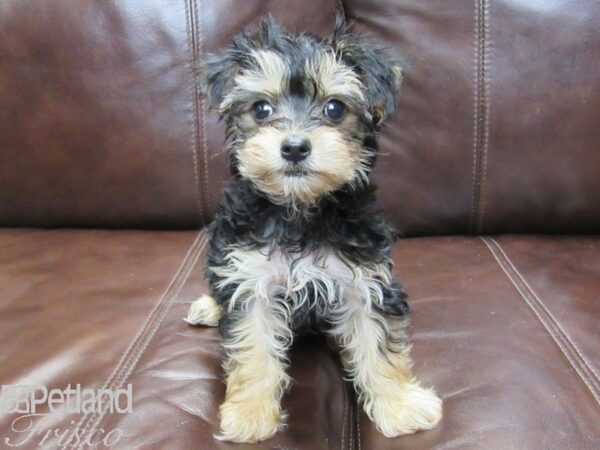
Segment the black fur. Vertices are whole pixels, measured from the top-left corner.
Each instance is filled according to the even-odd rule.
[[[381,48],[374,47],[361,35],[354,32],[349,24],[342,18],[338,16],[333,34],[326,38],[321,38],[311,33],[291,34],[283,33],[275,22],[270,17],[263,22],[258,32],[241,34],[235,37],[231,45],[221,53],[206,55],[198,68],[198,77],[213,109],[218,109],[223,97],[231,88],[235,77],[239,71],[252,65],[252,61],[247,57],[251,51],[257,49],[269,49],[286,56],[292,63],[298,63],[310,57],[315,48],[331,48],[341,56],[342,60],[356,71],[367,88],[369,104],[363,107],[372,114],[372,130],[376,129],[388,115],[394,112],[401,75],[398,63],[385,57]],[[292,92],[305,91],[298,83],[302,77],[302,66],[297,64],[289,80],[293,83]],[[238,104],[227,110],[219,112],[226,121],[239,114],[245,99],[240,98]]]
[[[297,211],[273,202],[250,182],[239,175],[236,148],[248,138],[250,133],[239,124],[239,117],[253,98],[239,98],[224,109],[219,107],[228,92],[233,88],[234,78],[241,70],[251,65],[247,55],[254,49],[267,49],[282,53],[291,63],[289,94],[300,102],[310,102],[309,93],[313,92],[303,72],[304,63],[316,46],[332,48],[341,55],[342,60],[357,73],[365,87],[368,104],[362,104],[356,99],[345,99],[349,102],[356,101],[356,108],[360,113],[360,126],[352,132],[352,139],[358,140],[369,153],[369,169],[375,164],[377,152],[377,132],[382,122],[394,109],[399,80],[395,65],[383,57],[380,51],[365,42],[363,38],[353,33],[344,22],[339,20],[332,36],[322,39],[311,34],[292,35],[283,33],[271,20],[266,20],[257,33],[239,35],[223,54],[207,56],[199,70],[204,90],[213,108],[218,109],[227,126],[227,145],[234,179],[225,189],[213,223],[208,228],[210,242],[207,275],[212,290],[211,295],[226,308],[236,287],[217,288],[219,277],[214,273],[215,268],[225,265],[226,247],[233,247],[271,251],[279,250],[302,255],[324,245],[334,248],[340,257],[349,264],[366,266],[387,263],[397,234],[385,223],[376,208],[375,188],[367,182],[347,185],[323,197],[315,204]],[[410,312],[400,285],[396,280],[392,285],[383,287],[385,300],[382,308],[385,313],[401,316]],[[293,327],[296,331],[323,327],[315,305],[319,299],[313,299],[313,303],[295,314]],[[226,339],[231,324],[244,313],[237,308],[223,316],[220,327]]]
[[[217,211],[214,222],[208,228],[210,243],[207,274],[212,290],[211,294],[220,304],[227,305],[236,286],[221,290],[213,288],[219,280],[211,268],[224,265],[225,247],[233,246],[253,249],[286,250],[292,253],[305,254],[325,244],[332,246],[351,264],[369,265],[380,264],[390,255],[397,234],[385,223],[375,207],[375,187],[367,186],[359,191],[348,192],[341,190],[331,197],[326,197],[313,209],[300,216],[290,216],[290,211],[284,206],[273,204],[247,181],[239,180],[228,185],[224,191],[223,200]],[[385,293],[385,312],[396,315],[406,315],[409,309],[399,283]],[[295,324],[296,328],[302,324]]]

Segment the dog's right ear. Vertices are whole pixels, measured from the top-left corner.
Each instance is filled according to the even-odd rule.
[[[195,75],[200,85],[201,94],[209,100],[209,104],[212,109],[216,110],[222,115],[226,114],[228,107],[222,108],[224,99],[235,87],[235,77],[244,69],[253,64],[250,56],[255,49],[274,47],[281,34],[281,30],[272,17],[269,15],[261,21],[257,30],[253,32],[243,32],[235,37],[231,45],[226,49],[218,53],[211,53],[204,55],[199,63],[195,67]]]
[[[218,54],[206,54],[195,68],[195,76],[199,83],[201,95],[208,99],[210,108],[221,112],[220,107],[227,93],[233,89],[235,77],[238,73],[239,69],[239,65],[232,51],[228,50]]]

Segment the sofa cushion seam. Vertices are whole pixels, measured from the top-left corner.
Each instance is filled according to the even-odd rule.
[[[472,184],[472,191],[470,221],[470,230],[480,232],[482,226],[484,201],[482,197],[483,186],[486,177],[487,153],[489,127],[488,110],[489,112],[488,85],[488,34],[489,30],[488,21],[489,8],[487,0],[475,0],[474,12],[475,28],[475,61],[473,121]]]
[[[202,130],[202,147],[204,175],[204,203],[206,216],[205,220],[208,220],[208,216],[210,208],[210,201],[211,197],[210,192],[209,174],[208,165],[209,162],[208,151],[206,127],[206,119],[205,102],[203,96],[198,96],[200,117],[201,117]],[[204,50],[204,38],[202,24],[200,15],[196,12],[199,10],[197,0],[193,0],[193,5],[196,11],[194,15],[195,23],[195,28],[197,35],[197,53],[201,55]]]
[[[350,405],[350,413],[349,422],[350,426],[349,439],[349,449],[354,450],[354,412],[355,408],[354,407],[354,403],[353,401]]]
[[[133,341],[142,341],[141,347],[137,346],[139,350],[135,349],[131,352],[132,356],[130,362],[126,362],[121,366],[124,372],[116,377],[111,389],[119,389],[125,381],[130,375],[147,348],[152,339],[162,323],[172,304],[185,284],[206,244],[206,235],[203,233],[199,233],[193,244],[165,293],[147,320],[146,324],[150,324],[155,311],[159,311],[153,324],[143,328],[142,330],[150,330],[152,331],[140,333],[140,338]],[[84,431],[90,428],[94,430],[96,425],[100,424],[106,412],[102,410],[99,415],[95,413],[91,416],[86,425]],[[81,444],[76,448],[82,448]],[[81,440],[85,443],[85,438]],[[201,235],[202,239],[198,240]],[[169,293],[174,290],[172,294]],[[143,340],[145,337],[145,344]]]
[[[358,450],[362,450],[361,438],[360,429],[360,410],[357,404],[356,409],[356,422],[357,440],[357,444]]]
[[[187,23],[187,34],[190,57],[189,72],[192,78],[191,83],[191,98],[190,100],[192,112],[192,144],[193,166],[196,196],[196,200],[200,223],[204,223],[203,193],[200,180],[199,163],[200,130],[201,104],[200,94],[197,84],[194,80],[194,65],[196,61],[198,49],[197,48],[197,41],[195,31],[195,12],[193,0],[184,0]]]
[[[502,248],[493,238],[487,237],[480,237],[498,264],[525,302],[534,313],[544,328],[550,335],[565,357],[589,390],[598,404],[600,404],[600,390],[597,385],[598,381],[597,374],[587,362],[579,351],[577,347],[550,313],[545,306],[539,297],[516,268]],[[538,303],[538,307],[549,316],[549,320],[544,320],[541,313],[533,303]],[[519,282],[515,280],[515,276],[519,278],[524,286],[520,286]],[[503,258],[510,267],[506,267],[502,260]],[[577,355],[582,360],[578,362]],[[514,275],[510,273],[511,267]],[[494,250],[495,246],[499,252]]]
[[[539,296],[512,262],[504,250],[497,241],[492,238],[489,239],[496,245],[498,249],[534,297],[542,308],[562,334],[564,338],[573,348],[575,352],[586,366],[589,371],[594,375],[596,382],[600,382],[600,378],[593,367],[590,364],[574,342],[565,331],[558,320],[554,316]]]
[[[480,62],[479,51],[480,47],[479,42],[480,38],[479,17],[479,0],[474,0],[475,55],[474,56],[474,81],[473,85],[474,93],[473,116],[473,137],[472,160],[472,171],[471,204],[469,223],[469,227],[472,231],[475,220],[476,198],[477,168],[477,164],[478,158],[477,154],[478,150],[478,141],[477,137],[478,125],[478,115],[480,99],[479,98],[480,93],[479,88],[479,60]]]
[[[347,413],[348,406],[349,402],[348,397],[347,388],[348,387],[344,386],[343,393],[344,393],[343,398],[343,403],[344,403],[342,416],[342,420],[341,443],[341,450],[345,450],[345,441]]]
[[[483,120],[482,139],[482,151],[480,165],[479,201],[478,212],[479,215],[477,227],[477,232],[481,234],[485,210],[485,189],[487,178],[487,165],[489,148],[490,100],[489,88],[490,84],[489,43],[489,16],[490,4],[488,0],[483,0],[482,7],[483,22],[482,26],[483,38],[484,39],[482,51],[482,86],[484,103],[482,107]]]
[[[156,331],[162,322],[171,305],[178,295],[190,274],[206,244],[207,240],[206,234],[201,231],[196,236],[185,255],[180,265],[171,279],[165,290],[137,333],[128,346],[115,367],[105,382],[102,389],[114,389],[120,387],[130,374],[145,351]],[[104,410],[100,413],[84,414],[73,431],[80,433],[80,440],[73,443],[72,449],[79,449],[85,440],[88,430],[96,423],[100,422],[104,415]],[[74,433],[68,441],[69,443],[74,438]]]

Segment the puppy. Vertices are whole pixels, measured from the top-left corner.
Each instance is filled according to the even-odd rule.
[[[226,147],[234,180],[227,186],[213,223],[207,229],[210,242],[207,275],[212,293],[192,303],[187,322],[220,327],[227,387],[225,401],[220,407],[220,439],[238,442],[257,442],[273,436],[285,424],[286,414],[279,403],[291,380],[286,371],[290,346],[295,335],[315,330],[326,334],[338,346],[343,366],[354,385],[365,412],[385,436],[392,437],[434,427],[441,417],[441,402],[434,392],[421,386],[412,373],[405,327],[409,309],[399,283],[392,274],[391,250],[396,236],[375,208],[375,189],[368,179],[377,157],[377,133],[384,120],[393,112],[402,71],[339,19],[332,35],[324,39],[311,34],[287,34],[268,18],[256,32],[240,34],[224,52],[206,56],[199,70],[202,92],[227,125]]]

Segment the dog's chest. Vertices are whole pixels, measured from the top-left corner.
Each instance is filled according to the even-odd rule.
[[[252,284],[256,286],[257,294],[294,296],[300,294],[304,294],[307,289],[329,301],[333,301],[340,288],[349,283],[352,279],[354,273],[358,268],[346,263],[330,249],[324,248],[304,254],[288,253],[279,251],[269,252],[265,250],[234,250],[227,254],[226,278],[237,278],[236,282]]]
[[[335,303],[342,292],[348,288],[352,281],[354,273],[358,267],[342,260],[336,253],[327,248],[323,248],[303,255],[277,253],[266,261],[267,266],[276,273],[277,294],[285,296],[292,300],[314,302],[319,301],[331,305]]]
[[[345,261],[331,249],[324,247],[303,255],[278,251],[232,249],[225,258],[226,265],[214,269],[221,279],[221,285],[238,285],[232,300],[237,301],[257,297],[267,299],[277,297],[287,299],[293,309],[304,307],[318,303],[322,306],[333,306],[343,294],[349,295],[358,291],[366,292],[370,290],[370,285],[384,277],[383,268],[368,268]]]
[[[380,284],[390,278],[389,268],[384,265],[369,267],[353,264],[345,260],[330,248],[324,247],[308,253],[299,254],[276,251],[237,249],[230,250],[225,257],[225,265],[212,269],[222,279],[217,283],[222,286],[236,286],[229,305],[258,300],[270,301],[276,299],[284,300],[290,312],[295,316],[303,316],[310,312],[319,316],[326,314],[328,310],[337,306],[341,300],[357,299],[364,302],[373,301],[380,302],[381,298],[372,298],[374,294],[381,293]]]

